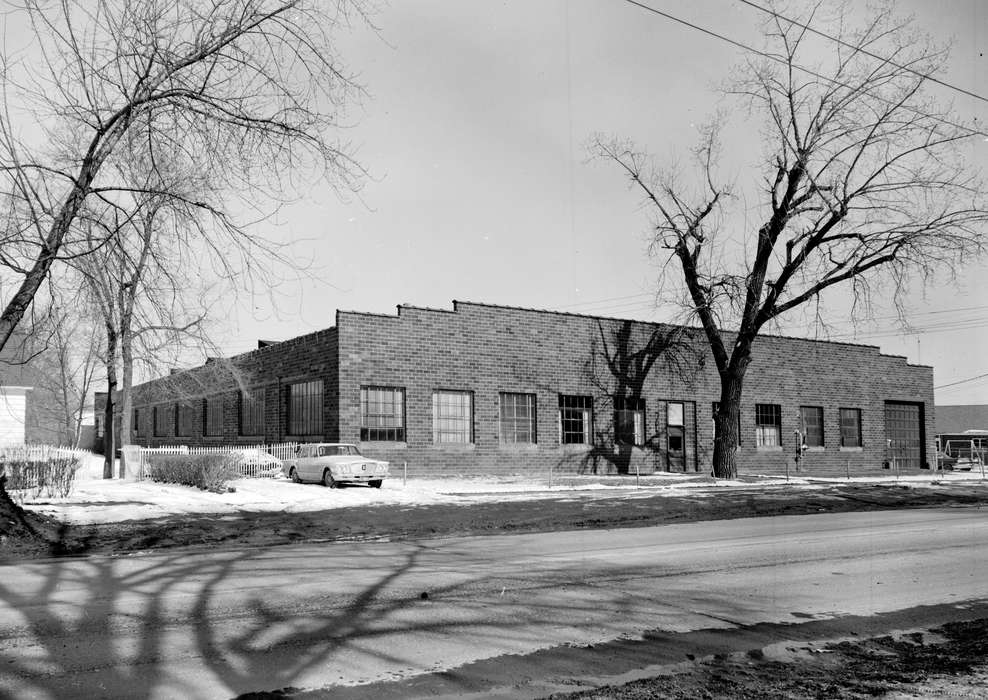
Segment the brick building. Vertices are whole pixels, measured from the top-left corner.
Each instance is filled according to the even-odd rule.
[[[698,330],[659,324],[455,301],[451,311],[399,305],[397,316],[337,311],[336,326],[164,377],[134,388],[135,443],[154,446],[177,444],[227,445],[307,441],[358,442],[366,454],[409,465],[410,473],[509,473],[554,470],[583,473],[648,473],[659,471],[710,471],[712,455],[714,405],[720,394],[715,365]],[[778,473],[793,465],[798,429],[808,445],[800,469],[812,474],[880,472],[888,462],[905,472],[927,468],[935,453],[932,367],[909,365],[904,358],[883,355],[873,346],[765,336],[758,339],[746,378],[740,420],[739,469],[744,473]]]

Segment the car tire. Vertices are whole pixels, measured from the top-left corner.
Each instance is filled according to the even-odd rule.
[[[368,481],[368,485],[374,488],[381,488],[383,480],[377,479],[379,480],[370,480]]]
[[[338,484],[334,478],[329,470],[325,470],[323,476],[322,482],[325,487],[330,488],[337,488]]]
[[[301,479],[299,477],[295,467],[291,467],[289,475],[293,483],[301,483]]]

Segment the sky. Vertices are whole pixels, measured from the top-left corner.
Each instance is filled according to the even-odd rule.
[[[291,254],[311,268],[308,276],[283,269],[278,286],[229,299],[217,309],[216,342],[224,355],[255,349],[257,339],[282,340],[333,325],[336,309],[393,313],[398,303],[450,309],[454,299],[653,321],[673,321],[675,309],[655,304],[659,263],[648,255],[649,214],[614,164],[588,159],[587,141],[595,134],[628,138],[666,164],[685,161],[702,125],[724,103],[716,89],[743,56],[741,49],[622,0],[398,0],[377,6],[372,27],[359,24],[337,36],[340,53],[368,93],[347,115],[345,137],[358,146],[358,158],[370,174],[359,196],[342,199],[327,184],[316,182],[304,198],[283,207],[276,217],[258,224],[258,233],[290,244]],[[780,329],[784,333],[879,345],[885,353],[906,356],[910,362],[934,365],[937,404],[988,403],[988,375],[988,361],[988,286],[983,258],[958,269],[956,281],[937,280],[908,294],[909,332],[903,332],[886,300],[877,298],[872,320],[853,325],[846,321],[846,299],[834,295],[828,336],[794,318]],[[936,39],[954,42],[950,70],[942,79],[988,97],[988,7],[983,0],[900,0],[899,5]],[[641,0],[647,5],[729,38],[758,46],[763,13],[736,0]],[[724,146],[737,178],[753,171],[758,136],[741,133]],[[938,87],[936,99],[953,102],[958,117],[988,124],[988,102]],[[988,166],[988,141],[971,140],[970,161]]]
[[[742,56],[741,49],[620,0],[503,1],[419,0],[383,6],[373,18],[378,30],[360,27],[340,38],[343,54],[369,92],[346,135],[359,147],[359,159],[371,174],[359,197],[343,202],[327,187],[314,187],[308,197],[283,209],[270,235],[288,237],[297,256],[314,261],[314,280],[289,279],[273,293],[239,301],[221,347],[230,354],[251,349],[258,338],[283,339],[333,325],[335,309],[393,313],[398,303],[449,309],[454,299],[655,321],[671,320],[673,309],[655,305],[658,263],[647,255],[648,214],[615,165],[588,159],[587,140],[595,133],[629,138],[665,162],[684,161],[703,121],[723,104],[716,90]],[[849,325],[838,294],[828,332],[831,339],[879,345],[884,352],[933,366],[936,387],[988,373],[988,290],[983,261],[972,260],[956,277],[912,289],[908,297],[909,332],[904,333],[887,301],[878,297],[873,321]],[[935,39],[954,42],[950,67],[943,80],[988,97],[988,7],[978,0],[931,3],[914,0],[900,3]],[[761,12],[732,0],[653,0],[652,7],[733,39],[757,44]],[[936,389],[937,404],[988,403],[988,377]],[[947,89],[936,89],[937,100],[952,100],[958,116],[988,124],[988,103]],[[972,161],[988,165],[988,143],[976,139],[969,148]],[[794,319],[782,332],[824,336]],[[726,144],[743,160],[750,144]]]

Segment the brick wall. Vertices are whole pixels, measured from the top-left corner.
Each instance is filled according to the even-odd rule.
[[[334,441],[338,439],[337,331],[334,327],[272,345],[228,359],[212,360],[205,365],[135,386],[133,390],[133,406],[138,410],[140,426],[136,428],[135,443],[150,446],[185,445],[219,445],[273,443],[288,441]],[[288,434],[287,411],[287,387],[291,384],[322,379],[323,385],[323,428],[322,433],[296,436]],[[240,390],[263,391],[265,420],[263,433],[240,435]],[[204,435],[204,398],[217,395],[222,396],[223,428],[219,435]],[[175,432],[174,407],[178,402],[188,402],[195,412],[192,435],[178,437]],[[163,434],[156,435],[154,429],[154,412],[155,408],[168,413]]]
[[[135,406],[140,409],[140,444],[244,444],[294,439],[360,442],[360,386],[390,386],[405,389],[405,441],[361,443],[365,453],[390,460],[397,474],[407,462],[410,475],[484,473],[642,473],[676,469],[709,473],[712,456],[712,405],[719,397],[719,379],[704,340],[694,331],[656,324],[456,302],[452,311],[402,306],[396,316],[339,311],[334,327],[135,387]],[[800,405],[823,408],[824,446],[806,453],[799,468],[807,475],[879,474],[886,459],[885,402],[919,403],[924,417],[926,461],[935,459],[932,368],[908,365],[904,358],[881,355],[877,347],[764,336],[756,341],[742,400],[739,467],[743,473],[782,473],[792,467]],[[472,393],[472,442],[464,445],[434,445],[432,395],[437,389]],[[324,381],[322,435],[294,436],[286,434],[286,385],[315,379]],[[499,392],[535,394],[537,402],[537,444],[503,444],[499,434]],[[593,445],[560,445],[559,394],[591,396],[594,404]],[[613,421],[614,396],[645,401],[645,445],[616,445]],[[170,411],[179,398],[191,400],[197,412],[194,436],[176,438],[172,419],[166,436],[153,436],[152,406]],[[782,417],[782,449],[758,449],[755,445],[755,403],[779,404]],[[265,391],[265,433],[240,436],[238,387]],[[847,450],[840,447],[839,411],[840,407],[861,409],[863,448]],[[224,396],[223,435],[203,437],[202,399],[211,393]],[[668,404],[683,404],[684,451],[678,462],[669,454]]]
[[[687,332],[676,346],[674,329],[667,326],[458,302],[452,311],[401,306],[396,317],[342,311],[337,318],[340,349],[340,440],[360,441],[359,391],[362,384],[404,387],[406,395],[406,442],[362,444],[365,452],[400,464],[407,461],[410,473],[529,472],[548,475],[549,470],[586,473],[649,472],[668,469],[666,406],[670,401],[685,403],[685,470],[708,472],[712,457],[712,403],[719,398],[719,379],[703,340]],[[741,420],[740,470],[749,473],[783,473],[792,461],[800,405],[823,407],[824,448],[806,453],[799,468],[806,474],[880,473],[886,457],[884,405],[886,401],[921,402],[925,417],[926,459],[933,461],[933,411],[932,368],[908,365],[904,358],[881,355],[876,347],[763,336],[757,341],[745,384]],[[431,393],[437,389],[473,391],[473,442],[469,445],[433,445]],[[498,392],[534,393],[538,403],[538,445],[502,445],[498,433]],[[595,446],[559,444],[558,399],[559,393],[593,395]],[[646,445],[643,449],[614,446],[611,395],[635,395],[645,399]],[[755,448],[755,403],[774,403],[782,406],[782,450]],[[841,450],[838,408],[861,408],[863,443],[861,450]]]

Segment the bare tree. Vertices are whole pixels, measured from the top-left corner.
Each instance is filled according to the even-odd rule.
[[[708,127],[695,151],[695,180],[657,168],[650,157],[626,143],[597,137],[593,147],[597,155],[617,163],[641,192],[654,215],[653,250],[663,255],[666,292],[701,326],[721,379],[720,402],[715,418],[714,472],[717,477],[734,477],[739,411],[744,379],[759,333],[782,315],[818,302],[824,292],[840,285],[852,292],[856,305],[869,303],[871,290],[876,283],[898,300],[909,278],[925,280],[938,271],[951,274],[961,259],[983,251],[988,209],[980,174],[963,160],[962,145],[986,135],[963,124],[927,94],[928,77],[940,73],[948,55],[914,30],[910,20],[899,20],[889,6],[877,9],[859,26],[841,11],[831,17],[822,2],[797,19],[785,19],[776,13],[767,27],[765,52],[741,65],[728,93],[748,108],[747,116],[761,121],[764,161],[751,180],[757,183],[756,227],[744,227],[730,218],[735,192],[718,177],[723,121]],[[817,27],[838,39],[824,53],[807,27]]]
[[[66,0],[58,3],[24,0],[21,11],[8,16],[26,20],[35,40],[18,59],[7,55],[0,63],[0,199],[6,211],[0,262],[23,278],[0,315],[0,348],[7,341],[57,259],[87,254],[91,242],[74,236],[77,220],[89,202],[110,203],[134,184],[120,181],[107,165],[122,148],[141,147],[144,160],[153,165],[162,154],[208,173],[228,194],[238,193],[247,204],[269,197],[290,197],[294,184],[322,176],[340,192],[357,187],[361,171],[345,144],[335,141],[345,107],[359,90],[340,65],[331,43],[331,32],[362,11],[361,0]],[[220,231],[235,237],[243,232],[222,200],[190,199],[185,202],[212,212]],[[179,192],[157,192],[180,199]]]

